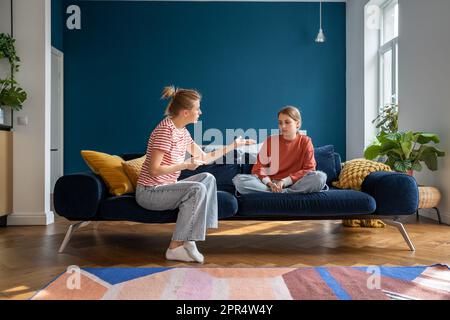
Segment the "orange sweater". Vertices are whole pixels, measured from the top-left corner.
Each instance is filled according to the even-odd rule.
[[[286,140],[280,135],[275,135],[270,137],[264,142],[258,155],[256,164],[252,167],[252,174],[256,175],[262,180],[268,176],[271,180],[281,180],[290,177],[294,183],[301,179],[306,173],[316,170],[316,162],[314,156],[314,148],[311,140],[308,136],[297,134],[297,137],[291,141]]]

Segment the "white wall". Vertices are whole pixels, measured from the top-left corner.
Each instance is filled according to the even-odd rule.
[[[0,0],[0,33],[10,33],[10,0]]]
[[[367,0],[347,0],[346,13],[347,19],[346,24],[347,32],[346,36],[347,40],[347,95],[346,118],[346,156],[347,160],[362,157],[364,148],[364,121],[365,117],[364,110],[364,25],[364,6]]]
[[[420,184],[436,186],[441,190],[443,197],[440,208],[445,217],[445,222],[450,223],[450,158],[450,17],[450,0],[399,0],[400,19],[399,58],[399,126],[401,130],[427,131],[438,133],[441,138],[440,147],[447,152],[447,157],[439,159],[439,168],[437,172],[430,172],[427,168],[415,176]],[[435,212],[430,216],[436,218]]]
[[[16,47],[21,60],[21,68],[16,77],[20,84],[28,94],[28,98],[24,105],[23,110],[14,114],[13,153],[13,214],[8,217],[8,225],[46,225],[54,222],[54,216],[50,209],[50,108],[51,46],[50,17],[51,13],[50,0],[14,0],[14,36],[16,40]],[[28,126],[17,125],[17,119],[20,115],[28,118]]]

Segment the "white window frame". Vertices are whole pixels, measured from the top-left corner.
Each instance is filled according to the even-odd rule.
[[[398,54],[398,42],[399,36],[396,37],[384,44],[383,45],[384,37],[384,12],[386,8],[394,4],[398,4],[398,0],[389,0],[384,3],[380,7],[382,13],[379,34],[379,48],[378,52],[379,74],[378,76],[379,80],[379,93],[378,97],[379,101],[379,112],[381,112],[385,106],[384,98],[385,94],[384,89],[384,55],[391,50],[392,54],[392,66],[391,64],[392,86],[391,99],[390,103],[398,104],[398,89],[397,85],[398,81],[397,67],[398,61],[397,62]]]

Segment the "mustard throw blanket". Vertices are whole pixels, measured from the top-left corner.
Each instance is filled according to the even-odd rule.
[[[361,186],[364,180],[370,173],[378,171],[392,171],[390,167],[382,163],[377,162],[365,159],[355,159],[344,163],[344,164],[339,177],[339,181],[331,183],[336,187],[343,189],[351,189],[359,191],[361,190]],[[380,220],[375,219],[367,220],[359,220],[354,219],[350,220],[343,220],[343,225],[347,227],[358,227],[381,228],[385,227],[385,223]]]

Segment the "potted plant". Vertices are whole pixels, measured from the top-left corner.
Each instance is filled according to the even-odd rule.
[[[27,94],[18,84],[14,77],[15,72],[19,71],[20,58],[17,56],[15,46],[15,39],[8,34],[4,33],[0,33],[0,59],[7,59],[10,66],[10,74],[4,78],[0,77],[0,108],[0,112],[3,116],[5,108],[10,108],[13,110],[20,110],[22,107],[24,102],[27,98]]]
[[[429,143],[439,143],[440,139],[437,134],[421,132],[414,132],[410,131],[402,132],[398,132],[398,104],[391,104],[384,107],[377,118],[372,121],[380,131],[375,140],[369,147],[367,147],[364,153],[365,158],[372,160],[376,158],[390,166],[393,170],[413,175],[413,171],[422,171],[422,162],[432,171],[437,171],[437,158],[445,156],[445,152],[438,149]]]
[[[390,133],[394,133],[398,131],[398,104],[393,103],[383,107],[383,109],[380,113],[371,123],[376,124],[376,128],[384,132]]]
[[[376,141],[367,148],[364,153],[365,158],[372,160],[379,157],[384,157],[384,162],[391,167],[395,171],[407,173],[412,176],[413,171],[421,171],[423,167],[422,162],[431,170],[435,172],[438,168],[437,158],[445,156],[445,152],[430,144],[431,142],[435,143],[439,143],[440,139],[437,134],[421,132],[414,132],[410,131],[402,132],[389,133],[382,131],[376,136]]]
[[[380,114],[373,122],[380,131],[375,140],[364,152],[364,157],[371,160],[376,159],[390,166],[395,171],[406,173],[412,177],[414,171],[421,171],[424,163],[432,172],[438,170],[438,163],[437,158],[445,156],[445,152],[430,144],[432,143],[439,143],[440,139],[438,135],[433,133],[417,132],[408,131],[402,132],[398,132],[398,104],[386,105]],[[436,209],[439,223],[441,222],[438,206],[441,196],[438,188],[419,185],[419,203],[418,208],[432,208]],[[419,211],[417,210],[417,217],[419,217]]]

